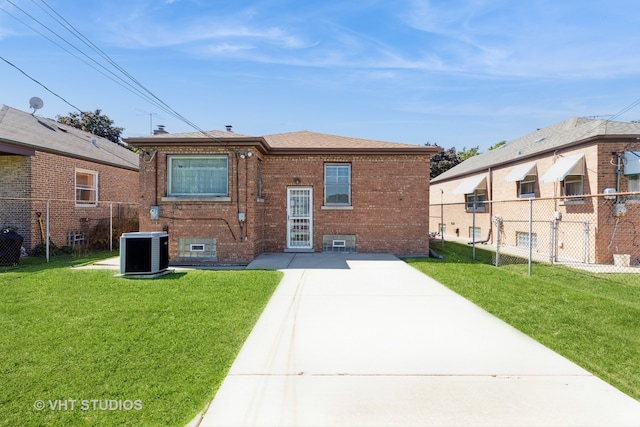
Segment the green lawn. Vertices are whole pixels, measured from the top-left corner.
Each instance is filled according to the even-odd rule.
[[[445,259],[413,259],[407,260],[411,265],[493,314],[640,401],[640,275],[628,274],[595,274],[558,266],[534,264],[532,278],[527,275],[528,265],[512,265],[498,268],[491,265],[491,252],[475,248],[478,262],[471,260],[471,246],[446,242],[444,249],[434,248]]]
[[[201,271],[176,272],[153,280],[114,278],[115,270],[83,270],[70,267],[86,260],[65,258],[46,264],[34,259],[26,260],[16,267],[0,267],[0,424],[13,426],[64,425],[111,425],[182,426],[192,419],[213,397],[245,340],[281,278],[281,273],[274,271]],[[42,403],[45,407],[41,411],[34,408]]]

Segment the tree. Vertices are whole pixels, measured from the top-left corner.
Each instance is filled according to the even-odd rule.
[[[56,118],[59,123],[62,123],[107,139],[117,144],[121,144],[120,137],[124,128],[116,127],[114,126],[114,122],[107,116],[101,113],[101,109],[96,109],[95,112],[82,112],[80,113],[72,112],[65,116],[57,116]]]
[[[455,147],[452,147],[431,157],[430,162],[430,176],[432,179],[457,165],[460,161],[459,162]],[[430,143],[425,145],[431,145]]]
[[[457,157],[460,163],[466,160],[471,157],[475,156],[479,154],[479,146],[478,146],[467,149],[465,146],[461,151],[458,151],[457,156]]]
[[[503,140],[499,142],[488,148],[489,151],[497,149],[507,144],[505,140]]]

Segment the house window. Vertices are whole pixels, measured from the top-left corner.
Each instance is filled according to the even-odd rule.
[[[628,179],[627,186],[627,191],[630,192],[640,192],[640,175],[628,175],[627,178]],[[627,197],[628,199],[633,200],[640,200],[640,194],[636,195],[631,195]]]
[[[478,190],[474,193],[466,195],[466,212],[473,212],[474,210],[477,212],[484,212],[485,210],[486,190]]]
[[[351,191],[351,164],[325,164],[325,197],[324,201],[325,205],[338,205],[351,206],[351,201],[350,197]]]
[[[84,170],[75,170],[75,190],[76,206],[97,206],[98,196],[98,173],[96,172]]]
[[[571,196],[582,195],[584,194],[583,185],[583,175],[569,175],[564,178],[563,184],[563,196]],[[580,200],[578,199],[571,199],[574,200]]]
[[[523,180],[519,181],[519,194],[518,194],[520,198],[528,198],[535,197],[535,183],[536,175],[527,175]]]
[[[262,160],[258,158],[257,165],[257,189],[256,187],[257,194],[257,198],[261,199],[263,197],[262,192]]]
[[[516,232],[517,242],[517,247],[525,249],[529,249],[529,233],[527,232]],[[534,232],[531,235],[531,245],[534,250],[537,248],[537,236]]]
[[[228,157],[223,155],[204,155],[200,156],[168,156],[168,187],[167,191],[169,196],[228,196]]]

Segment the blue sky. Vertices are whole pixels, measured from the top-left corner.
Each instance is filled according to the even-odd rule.
[[[481,151],[502,140],[509,140],[574,116],[614,116],[640,98],[640,18],[637,1],[541,0],[324,0],[320,1],[100,0],[82,2],[69,0],[0,0],[0,55],[83,111],[100,109],[124,129],[124,137],[146,135],[160,123],[170,132],[189,132],[195,129],[101,74],[15,19],[19,18],[78,56],[82,55],[63,40],[69,41],[115,74],[120,72],[87,48],[50,16],[58,13],[152,93],[202,130],[223,129],[228,123],[240,134],[261,135],[302,130],[416,144],[435,143],[445,148],[480,147]],[[29,112],[29,97],[38,96],[45,102],[38,114],[49,117],[66,114],[74,109],[4,62],[0,60],[0,102]],[[616,120],[640,120],[640,107],[632,108]],[[60,39],[17,9],[16,5],[54,31]]]

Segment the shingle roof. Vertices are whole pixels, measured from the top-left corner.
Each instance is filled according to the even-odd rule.
[[[238,144],[259,144],[265,152],[284,154],[323,153],[338,152],[342,153],[351,152],[397,154],[434,154],[442,150],[438,147],[399,143],[340,136],[304,131],[293,132],[261,136],[247,136],[225,131],[210,131],[175,134],[162,134],[145,137],[139,137],[127,138],[128,142],[135,146],[142,146],[158,144],[166,145],[175,142],[186,144],[190,142],[197,144],[209,143]]]
[[[0,140],[13,145],[30,148],[39,151],[43,151],[115,166],[132,170],[139,170],[139,155],[109,140],[60,123],[54,120],[33,115],[7,106],[3,104],[0,109]]]
[[[501,147],[470,158],[431,180],[432,183],[459,177],[499,165],[515,162],[519,162],[529,157],[546,152],[551,151],[598,136],[640,136],[640,123],[621,122],[574,117],[515,139]]]
[[[362,149],[380,149],[409,148],[415,149],[420,146],[409,144],[355,138],[318,133],[307,131],[300,131],[263,136],[269,146],[275,148],[301,149],[310,148],[316,149],[321,148],[334,149],[339,148]]]

